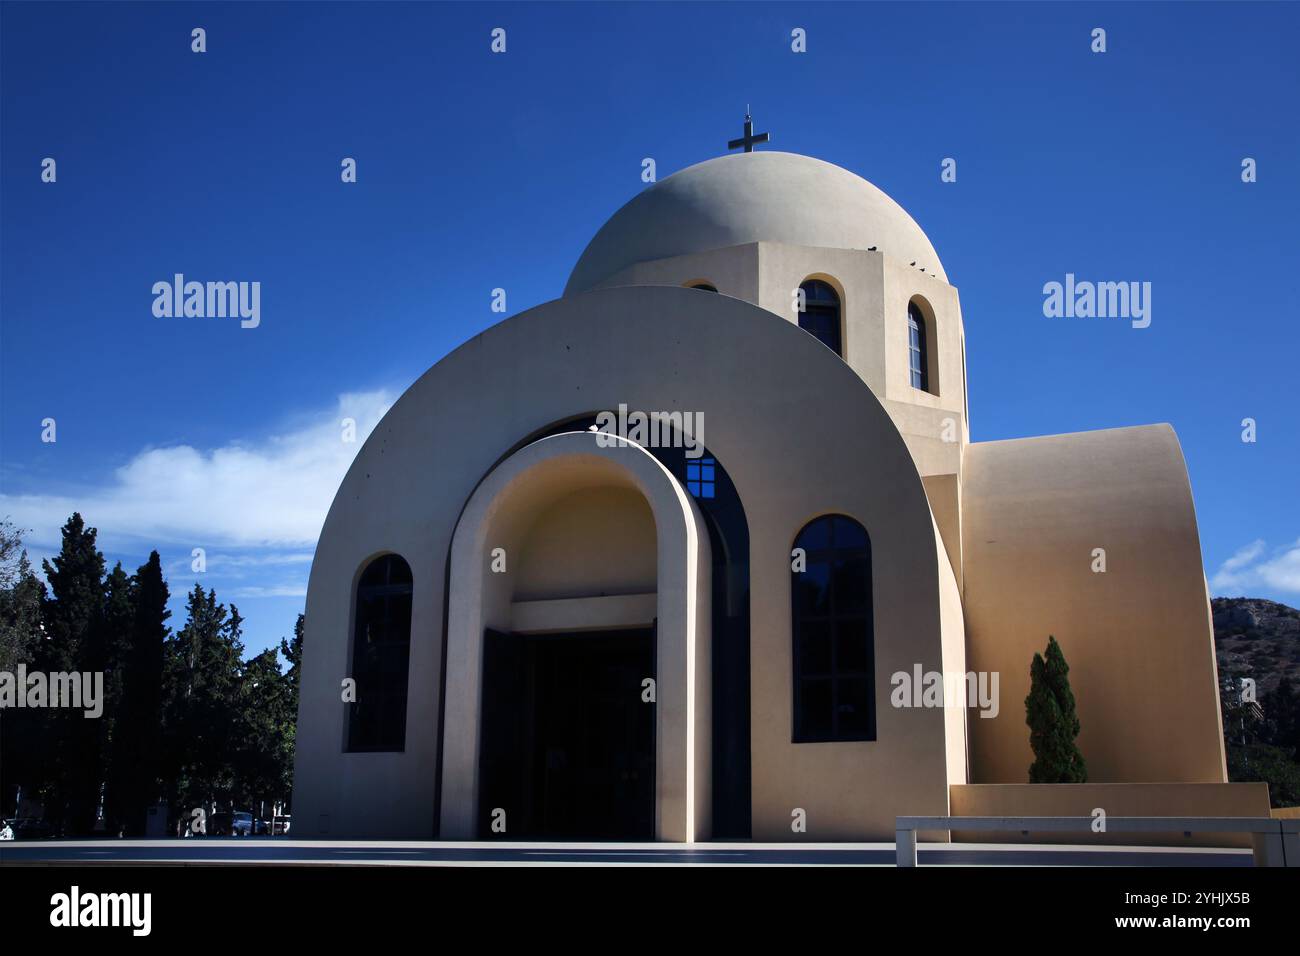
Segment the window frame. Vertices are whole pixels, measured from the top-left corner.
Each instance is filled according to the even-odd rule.
[[[714,498],[716,494],[716,461],[713,457],[704,456],[694,459],[687,457],[685,461],[685,483],[688,491],[694,498]]]
[[[870,536],[863,525],[845,514],[825,514],[806,523],[796,536],[793,547],[805,549],[805,571],[791,570],[791,672],[792,710],[791,739],[792,744],[868,742],[877,740],[873,581]],[[839,612],[836,606],[836,580],[832,573],[837,564],[859,563],[864,577],[860,607]],[[797,588],[802,577],[823,563],[826,567],[826,613],[807,615]],[[865,689],[865,718],[860,727],[841,728],[842,691],[853,684]],[[866,654],[862,667],[840,666],[842,628],[860,626]],[[810,714],[806,698],[809,685],[824,682],[830,687],[829,723],[816,724],[816,715]],[[804,664],[813,655],[807,643],[814,637],[807,632],[816,628],[822,632],[816,637],[825,643],[826,668],[808,672]],[[841,526],[861,536],[862,544],[836,545],[836,528]],[[825,527],[826,545],[814,547],[811,542]],[[841,587],[848,578],[839,578]]]
[[[802,301],[803,309],[798,314],[798,325],[842,359],[844,358],[845,331],[844,312],[844,297],[837,285],[827,277],[817,276],[809,276],[800,283],[799,288],[803,293]],[[834,305],[834,347],[804,321],[810,316],[825,317],[830,311],[829,304],[833,299]],[[809,292],[812,286],[824,287],[829,293],[829,298],[823,297],[814,298]]]
[[[917,299],[913,298],[908,303],[907,313],[908,321],[908,355],[909,381],[913,389],[936,395],[931,386],[932,379],[931,370],[930,322],[925,310]]]
[[[350,675],[356,682],[357,700],[348,702],[345,726],[344,753],[405,753],[409,698],[410,656],[413,604],[413,578],[409,564],[401,555],[390,552],[375,556],[363,566],[353,590],[350,651]],[[366,615],[378,601],[383,601],[383,618],[387,626],[385,636],[368,646],[364,641],[363,626],[373,621]],[[384,567],[382,583],[367,583],[366,578],[380,561]],[[395,638],[391,628],[396,598],[397,621],[405,620],[405,632]],[[359,716],[357,708],[363,704],[375,707],[378,717]],[[395,580],[394,570],[401,572],[406,580]],[[402,675],[400,681],[393,676],[398,672]]]

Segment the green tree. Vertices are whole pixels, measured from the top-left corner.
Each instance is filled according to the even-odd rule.
[[[171,613],[167,608],[169,593],[158,552],[154,550],[132,578],[132,612],[128,645],[122,659],[122,697],[112,737],[108,802],[113,832],[121,830],[128,836],[143,836],[148,807],[163,795],[160,760],[164,647],[171,630],[165,623]]]
[[[21,540],[22,532],[6,519],[0,523],[0,670],[14,673],[20,664],[32,664],[42,650],[43,634],[41,613],[46,597],[46,587],[34,573]],[[44,711],[24,708],[0,710],[0,766],[3,770],[0,791],[0,817],[16,813],[19,794],[38,795],[49,786],[49,762],[43,729],[48,717]]]
[[[22,546],[21,533],[9,520],[0,521],[0,671],[14,672],[19,663],[33,662],[41,636],[41,606],[45,596],[44,584],[34,574],[26,552]]]
[[[1045,656],[1035,653],[1031,666],[1031,689],[1025,701],[1027,723],[1030,729],[1030,742],[1035,758],[1029,772],[1030,783],[1081,783],[1087,780],[1085,761],[1075,742],[1081,727],[1076,712],[1075,700],[1068,681],[1069,667],[1054,636],[1050,636]]]
[[[80,514],[74,513],[63,528],[60,554],[42,564],[51,591],[41,610],[47,634],[35,658],[38,669],[48,672],[100,671],[105,663],[104,638],[105,591],[103,555],[96,549],[96,529],[86,527]],[[42,731],[48,754],[48,776],[43,795],[47,819],[67,835],[83,835],[92,832],[99,803],[103,769],[99,722],[85,719],[83,712],[68,707],[46,710]]]
[[[299,613],[295,622],[293,638],[288,640],[282,638],[280,644],[280,652],[290,666],[285,676],[288,683],[292,690],[294,711],[296,715],[298,699],[300,665],[301,661],[305,621],[305,614]]]
[[[1251,743],[1246,745],[1229,748],[1227,754],[1229,779],[1234,782],[1264,782],[1268,784],[1271,807],[1287,807],[1300,806],[1300,764],[1293,760],[1285,748],[1262,743]]]
[[[1297,695],[1288,675],[1284,673],[1274,691],[1263,701],[1270,727],[1270,740],[1293,760],[1300,760],[1300,699]]]
[[[242,618],[233,606],[229,609],[216,601],[214,590],[205,593],[197,583],[187,597],[187,618],[184,628],[167,644],[165,666],[166,702],[164,706],[165,750],[168,756],[166,774],[171,784],[171,794],[182,808],[228,803],[232,799],[235,785],[233,761],[237,734],[242,645]]]
[[[103,714],[96,722],[98,759],[102,772],[105,825],[109,832],[117,833],[115,785],[118,776],[127,769],[112,762],[114,741],[119,735],[119,724],[124,696],[127,665],[131,644],[134,615],[134,583],[118,561],[105,579],[104,611],[99,623],[102,632],[95,644],[100,659],[86,662],[96,670],[103,672]]]
[[[239,787],[236,799],[252,809],[282,801],[288,797],[292,783],[293,726],[296,715],[292,708],[292,693],[286,676],[279,668],[276,649],[269,648],[248,662],[244,669],[240,692],[240,729],[236,768]]]

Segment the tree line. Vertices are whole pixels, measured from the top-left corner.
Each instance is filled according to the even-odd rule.
[[[44,707],[0,710],[0,816],[15,815],[17,799],[38,801],[57,836],[144,835],[148,808],[160,802],[169,807],[168,833],[177,814],[195,807],[251,810],[290,798],[304,616],[298,615],[292,638],[244,660],[243,619],[235,605],[218,603],[215,593],[196,584],[187,596],[185,624],[176,632],[168,623],[170,594],[157,550],[131,575],[118,562],[110,571],[96,545],[97,531],[75,512],[63,527],[60,553],[43,563],[44,582],[34,572],[17,531],[7,520],[0,527],[0,672],[70,672],[103,673],[103,714],[89,720],[81,709]]]
[[[1300,806],[1300,697],[1285,672],[1273,691],[1259,700],[1260,708],[1252,707],[1253,701],[1244,697],[1240,675],[1231,675],[1220,684],[1220,691],[1229,779],[1234,782],[1265,782],[1269,784],[1271,802],[1274,807]]]

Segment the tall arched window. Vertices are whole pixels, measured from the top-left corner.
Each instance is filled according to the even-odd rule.
[[[929,383],[926,320],[917,303],[913,300],[908,306],[909,342],[909,362],[912,387],[929,392]]]
[[[845,515],[827,515],[806,524],[793,545],[803,550],[806,564],[803,570],[792,570],[793,706],[793,742],[862,741],[875,740],[874,655],[870,537],[861,524]]]
[[[811,279],[802,283],[800,287],[804,294],[804,309],[799,318],[799,326],[810,333],[838,355],[842,356],[841,315],[841,304],[839,296],[831,284],[822,280]]]
[[[372,560],[361,576],[356,593],[352,671],[356,684],[356,700],[349,705],[348,751],[399,751],[404,750],[412,599],[412,575],[408,564],[400,555],[388,554]]]

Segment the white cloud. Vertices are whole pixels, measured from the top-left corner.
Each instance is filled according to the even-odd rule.
[[[1300,540],[1270,551],[1263,540],[1257,540],[1245,546],[1224,562],[1210,583],[1216,591],[1242,595],[1251,590],[1269,589],[1275,591],[1300,593]]]
[[[1221,573],[1235,571],[1248,565],[1259,557],[1266,550],[1266,541],[1259,539],[1240,549],[1231,557],[1224,562],[1221,568]]]
[[[100,531],[98,543],[103,551],[134,552],[151,548],[207,548],[209,568],[233,571],[261,564],[291,564],[308,562],[324,518],[341,480],[362,443],[393,402],[392,391],[341,394],[334,409],[304,418],[297,427],[255,442],[235,441],[207,451],[186,445],[143,449],[107,480],[71,493],[0,495],[0,514],[9,515],[17,526],[31,530],[25,538],[35,552],[58,549],[61,527],[74,510]],[[344,418],[356,421],[356,442],[342,441]],[[238,550],[238,554],[220,554],[221,548]]]

